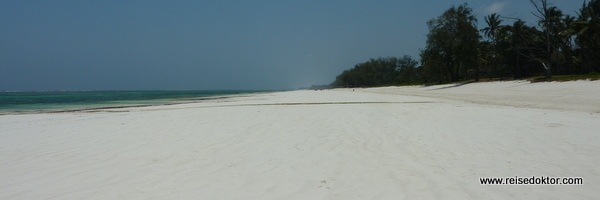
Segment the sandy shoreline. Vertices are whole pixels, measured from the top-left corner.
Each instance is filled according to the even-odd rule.
[[[533,83],[527,81],[508,81],[504,82],[491,82],[464,84],[458,84],[426,86],[371,88],[367,91],[382,93],[429,97],[470,102],[470,103],[499,105],[524,108],[536,108],[560,110],[576,110],[584,112],[593,112],[600,113],[600,81],[594,81],[549,82]]]
[[[581,81],[562,83],[527,83],[511,81],[502,82],[424,87],[396,87],[318,91],[297,91],[248,95],[234,98],[207,100],[197,103],[157,106],[107,109],[97,112],[72,112],[0,116],[0,199],[441,199],[593,199],[600,196],[600,158],[600,139],[598,133],[600,129],[600,82]],[[584,177],[585,185],[480,185],[479,177],[511,177],[515,176]]]
[[[155,100],[160,103],[138,103],[114,104],[109,104],[101,103],[97,104],[81,105],[71,107],[59,108],[26,109],[10,110],[0,110],[0,115],[10,115],[33,114],[56,113],[86,112],[104,112],[108,110],[121,109],[137,108],[142,107],[165,106],[176,105],[181,104],[200,103],[204,101],[211,100],[215,100],[239,97],[243,97],[247,94],[230,94],[226,95],[220,95],[194,98],[176,99],[162,99]],[[272,92],[256,92],[253,94],[261,94],[270,93]]]

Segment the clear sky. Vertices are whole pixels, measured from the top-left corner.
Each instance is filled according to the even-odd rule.
[[[403,0],[359,1],[355,0],[307,1],[286,0],[276,1],[156,1],[62,0],[52,1],[0,0],[0,90],[136,90],[169,89],[290,89],[317,84],[329,84],[343,71],[371,58],[409,55],[418,60],[419,49],[424,47],[428,30],[425,22],[440,15],[452,5],[461,5],[465,0]],[[536,26],[536,19],[531,13],[534,9],[529,0],[472,0],[467,2],[479,19],[479,25],[482,29],[485,24],[483,17],[493,12],[509,17],[518,17]],[[575,14],[585,0],[548,0],[567,14]]]

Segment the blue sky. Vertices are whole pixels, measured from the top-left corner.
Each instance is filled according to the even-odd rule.
[[[427,30],[426,22],[440,15],[452,5],[460,5],[466,1],[437,1],[431,0],[409,1],[292,1],[58,1],[0,0],[0,90],[137,90],[168,89],[289,89],[332,82],[339,73],[371,58],[409,55],[418,60],[419,49],[425,46]],[[501,1],[479,0],[467,1],[479,20],[480,29],[484,27],[483,17],[493,12],[509,17],[518,17],[535,26],[537,20],[531,13],[534,9],[529,0],[511,0]],[[585,0],[549,0],[565,13],[574,15]]]

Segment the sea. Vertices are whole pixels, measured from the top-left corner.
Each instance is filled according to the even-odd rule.
[[[98,109],[103,108],[126,107],[160,105],[203,100],[201,99],[209,97],[234,95],[263,92],[270,92],[259,90],[174,90],[172,91],[55,91],[33,92],[0,92],[0,114],[38,113],[43,112],[57,112]]]

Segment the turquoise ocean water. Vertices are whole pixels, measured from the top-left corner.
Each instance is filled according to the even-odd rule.
[[[151,105],[157,105],[184,101],[195,100],[205,97],[241,94],[261,92],[268,92],[266,91],[232,90],[209,90],[187,91],[180,91],[68,91],[46,92],[0,92],[0,114],[13,113],[23,113],[53,111],[75,110],[101,108],[106,107],[128,106]]]

